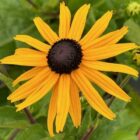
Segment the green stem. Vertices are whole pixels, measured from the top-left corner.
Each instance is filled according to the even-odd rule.
[[[24,111],[27,117],[31,124],[37,123],[36,122],[36,121],[29,110],[26,108],[25,107]]]
[[[33,8],[38,9],[38,6],[31,0],[27,0],[27,1]]]
[[[20,130],[21,129],[15,129],[8,139],[9,140],[14,140],[17,134]]]

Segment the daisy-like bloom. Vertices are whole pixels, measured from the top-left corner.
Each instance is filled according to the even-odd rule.
[[[39,16],[34,19],[34,22],[39,32],[42,36],[48,43],[48,44],[42,42],[30,36],[26,35],[17,35],[14,39],[25,43],[33,47],[32,49],[28,48],[22,48],[16,49],[15,54],[2,59],[0,63],[6,64],[10,64],[27,66],[31,66],[35,67],[20,76],[15,80],[13,84],[15,85],[21,81],[28,80],[10,95],[7,99],[12,101],[10,102],[15,102],[21,100],[25,100],[16,106],[18,111],[23,109],[26,107],[31,105],[36,102],[42,98],[52,89],[52,95],[50,101],[48,113],[47,123],[49,132],[52,137],[54,135],[53,130],[53,125],[55,120],[56,130],[57,133],[62,131],[68,114],[71,116],[74,126],[77,127],[81,124],[81,106],[80,102],[79,91],[81,91],[84,96],[87,100],[90,105],[98,112],[105,117],[111,120],[115,119],[115,114],[110,110],[98,92],[91,83],[92,82],[102,88],[106,92],[124,101],[129,102],[130,98],[116,83],[100,71],[119,72],[129,74],[134,76],[138,76],[138,72],[135,70],[127,66],[119,64],[108,63],[100,60],[104,60],[111,57],[118,55],[129,50],[131,50],[137,47],[134,43],[120,43],[116,44],[128,31],[127,27],[123,27],[120,29],[104,35],[102,37],[101,35],[107,27],[112,16],[112,11],[107,12],[99,19],[96,22],[91,28],[88,33],[81,38],[85,25],[87,16],[90,6],[88,3],[79,8],[74,17],[71,24],[71,14],[67,6],[63,3],[60,3],[59,32],[58,36]]]
[[[127,10],[128,14],[134,16],[134,15],[138,15],[140,12],[140,3],[133,1],[134,2],[130,2],[127,8]]]

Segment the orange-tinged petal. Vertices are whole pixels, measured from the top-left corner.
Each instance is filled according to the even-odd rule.
[[[21,103],[17,105],[16,104],[17,110],[18,111],[19,111],[27,107],[28,106],[29,106],[38,101],[45,96],[48,92],[53,87],[57,81],[59,77],[59,74],[53,73],[55,72],[50,71],[47,78],[37,87],[37,90],[36,90],[30,95],[26,98],[26,100]]]
[[[59,20],[60,20],[59,27],[59,36],[62,40],[62,38],[67,38],[68,33],[70,28],[71,16],[71,14],[69,9],[66,5],[65,7],[65,3],[63,1],[60,5],[60,13]]]
[[[112,95],[118,98],[127,102],[129,102],[131,98],[117,85],[114,81],[105,75],[98,71],[90,69],[90,70],[86,68],[82,67],[82,69],[81,67],[82,71],[87,77],[89,79],[100,87],[107,92]]]
[[[128,66],[121,64],[117,64],[104,62],[98,61],[89,61],[83,60],[82,63],[83,65],[89,68],[91,68],[97,70],[111,72],[119,72],[128,74],[138,77],[138,72],[134,69]]]
[[[33,47],[34,48],[46,53],[47,53],[50,48],[50,45],[48,45],[30,36],[26,35],[16,35],[14,38],[14,39],[25,43]]]
[[[20,97],[20,95],[25,93],[25,94],[29,91],[36,87],[41,83],[45,80],[44,79],[48,76],[47,74],[49,73],[50,69],[48,68],[44,68],[44,69],[40,71],[42,72],[39,72],[36,76],[25,83],[17,89],[10,95],[8,96],[8,100],[12,100],[16,98],[18,98],[19,95]]]
[[[70,76],[65,74],[62,74],[60,77],[58,85],[58,93],[57,108],[56,124],[56,131],[57,133],[63,130],[69,110],[70,104]]]
[[[46,55],[39,55],[41,54],[35,55],[27,55],[21,54],[23,55],[12,55],[4,58],[0,60],[2,62],[0,63],[7,64],[17,65],[28,66],[47,66],[47,62]]]
[[[48,24],[43,21],[40,17],[36,17],[35,19],[34,17],[34,22],[38,30],[44,39],[52,45],[53,44],[57,41],[59,40],[59,38],[55,32],[50,28]]]
[[[42,55],[46,55],[46,53],[38,51],[33,49],[27,48],[19,48],[15,50],[15,55],[24,55],[22,54],[27,55],[40,55],[38,54]]]
[[[69,112],[75,127],[78,127],[81,123],[81,106],[79,94],[79,91],[76,85],[72,79],[71,78],[71,82],[70,86],[71,84],[70,89],[70,107]]]
[[[88,49],[84,51],[83,52],[84,56],[83,57],[84,60],[101,60],[106,59],[111,57],[116,56],[127,51],[137,48],[137,46],[133,43],[122,43],[118,44],[115,44],[107,46],[96,48]]]
[[[46,74],[45,76],[44,74],[44,80],[41,81],[43,82],[40,82],[37,86],[32,88],[32,90],[31,88],[29,93],[27,90],[25,94],[24,92],[21,96],[21,93],[15,97],[14,97],[12,101],[11,99],[11,102],[15,101],[16,99],[16,101],[22,98],[23,100],[25,96],[25,98],[26,98],[33,95],[38,92],[39,92],[40,89],[44,86],[45,86],[46,82],[48,79],[48,75],[50,75],[51,71],[49,70]]]
[[[26,98],[30,95],[33,94],[31,93],[37,90],[37,87],[35,87],[21,94],[17,94],[17,96],[13,98],[11,98],[10,102],[11,100],[11,103],[22,100]]]
[[[101,18],[99,18],[91,28],[89,32],[80,40],[80,44],[83,46],[87,44],[86,43],[92,42],[97,38],[104,32],[108,25],[112,17],[113,12],[111,11],[106,12]]]
[[[77,41],[79,41],[82,35],[85,25],[87,16],[90,6],[91,5],[84,4],[86,5],[84,5],[81,7],[79,9],[76,13],[72,22],[72,23],[68,36],[68,38],[73,39]]]
[[[115,115],[108,107],[99,94],[91,84],[88,80],[83,74],[80,70],[75,70],[77,71],[73,71],[71,75],[73,79],[79,88],[82,92],[89,103],[95,110],[107,118],[111,120],[113,120],[115,117]]]
[[[48,113],[48,117],[47,121],[48,129],[50,136],[54,136],[53,128],[53,124],[56,116],[57,109],[57,105],[58,91],[58,85],[57,84],[59,83],[56,83],[55,88],[54,86],[51,98],[49,105]]]
[[[103,37],[98,38],[91,42],[87,43],[81,47],[83,48],[81,49],[96,48],[97,48],[113,44],[117,43],[128,31],[128,28],[125,26],[120,29],[115,31],[114,31],[102,36]]]
[[[44,69],[44,67],[35,67],[31,69],[20,75],[17,79],[13,81],[13,85],[15,86],[16,85],[20,82],[26,80],[28,80],[32,78],[37,75],[40,71]]]

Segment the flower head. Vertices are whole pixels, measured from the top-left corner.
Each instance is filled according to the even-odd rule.
[[[128,13],[133,16],[136,15],[138,15],[140,12],[140,4],[137,2],[132,2],[128,5],[127,9]]]
[[[100,61],[112,57],[113,57],[129,50],[131,50],[137,47],[134,43],[117,43],[128,31],[127,27],[123,27],[120,29],[104,35],[102,37],[101,35],[107,27],[112,16],[112,11],[107,12],[99,19],[96,22],[91,28],[87,34],[81,38],[85,26],[86,20],[90,5],[86,4],[81,7],[76,13],[71,24],[71,14],[67,6],[63,2],[60,5],[60,15],[59,32],[58,36],[39,16],[34,19],[34,22],[39,32],[42,36],[48,43],[44,43],[30,36],[26,35],[17,35],[14,39],[25,43],[33,47],[31,48],[22,48],[16,49],[15,54],[2,59],[0,63],[6,64],[10,64],[28,66],[33,66],[33,68],[20,76],[14,81],[14,85],[22,81],[28,80],[10,95],[8,98],[12,102],[23,100],[25,100],[16,106],[18,111],[26,107],[31,105],[36,102],[42,98],[52,89],[52,94],[49,106],[48,117],[48,128],[50,135],[54,135],[53,132],[53,126],[54,120],[56,125],[56,132],[62,131],[64,127],[68,113],[69,113],[71,117],[75,127],[79,126],[81,122],[81,106],[80,102],[79,91],[81,91],[88,102],[94,109],[105,117],[111,120],[115,119],[115,114],[110,110],[96,89],[92,86],[91,82],[96,84],[108,93],[124,101],[129,102],[130,98],[116,83],[103,73],[100,71],[116,72],[120,72],[137,76],[138,72],[130,67],[120,64],[106,63],[108,62]]]

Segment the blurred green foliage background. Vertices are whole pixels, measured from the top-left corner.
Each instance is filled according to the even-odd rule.
[[[50,138],[48,133],[47,128],[46,120],[50,94],[29,108],[34,117],[36,121],[36,124],[31,124],[28,119],[26,115],[23,111],[16,113],[14,105],[7,101],[6,97],[14,90],[12,86],[12,82],[15,78],[26,70],[27,70],[27,67],[14,66],[6,65],[0,65],[0,81],[1,79],[0,88],[0,140],[69,140],[138,140],[139,131],[140,127],[140,87],[139,89],[140,81],[133,78],[125,85],[124,89],[132,98],[132,102],[128,104],[115,99],[110,106],[115,113],[116,111],[117,117],[114,121],[110,121],[106,119],[99,116],[87,103],[84,99],[81,99],[82,105],[83,116],[81,125],[78,129],[74,128],[70,116],[68,119],[63,133],[57,134],[54,138]],[[43,18],[56,32],[58,31],[59,15],[59,0],[0,0],[0,58],[14,53],[14,50],[19,47],[29,47],[24,44],[14,41],[13,38],[16,34],[27,34],[42,40],[38,32],[33,23],[33,17],[39,16]],[[121,42],[134,42],[138,45],[140,45],[140,0],[64,0],[69,7],[73,14],[82,4],[87,3],[91,3],[91,8],[88,17],[85,32],[87,32],[97,19],[107,11],[112,10],[114,11],[114,15],[106,32],[106,33],[117,29],[126,24],[129,28],[129,32],[124,38]],[[107,60],[113,62],[126,64],[139,70],[140,58],[139,53],[135,61],[133,60],[135,53],[127,52],[127,53],[120,55],[113,59]],[[127,75],[115,73],[113,74],[109,73],[110,78],[111,76],[119,85]],[[106,103],[110,101],[110,96],[105,96]],[[104,94],[103,90],[100,92]]]

